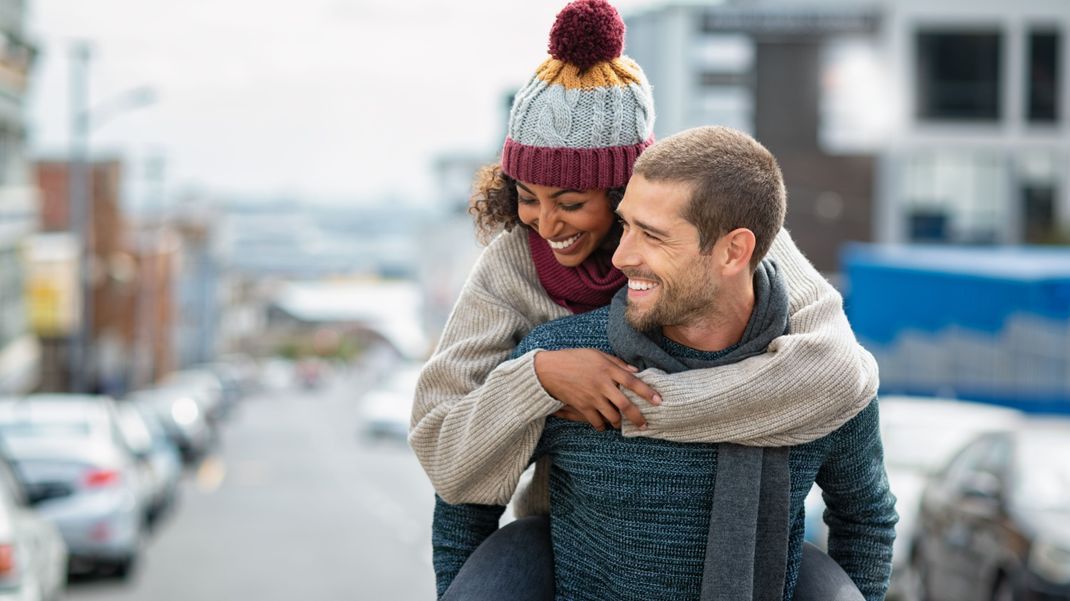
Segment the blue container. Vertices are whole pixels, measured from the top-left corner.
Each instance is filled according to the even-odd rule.
[[[848,316],[860,340],[876,355],[881,366],[882,392],[948,396],[991,402],[1035,412],[1070,413],[1070,248],[1035,248],[860,245],[847,245],[841,256],[848,285]]]

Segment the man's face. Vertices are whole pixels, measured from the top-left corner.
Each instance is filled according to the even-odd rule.
[[[627,318],[634,329],[645,331],[658,327],[689,325],[711,311],[718,291],[719,280],[712,266],[714,257],[700,253],[698,229],[683,218],[682,213],[690,198],[691,188],[687,184],[671,182],[652,182],[639,175],[633,175],[617,211],[623,227],[623,235],[612,263],[628,277]]]

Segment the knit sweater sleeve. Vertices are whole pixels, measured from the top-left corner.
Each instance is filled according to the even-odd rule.
[[[535,349],[509,361],[511,352],[534,325],[559,316],[537,282],[525,240],[516,231],[502,235],[484,251],[465,285],[444,330],[437,349],[423,369],[415,393],[409,442],[439,495],[449,503],[507,504],[533,453],[546,417],[563,406],[543,389],[534,371]]]
[[[818,472],[816,482],[821,487],[826,507],[824,518],[829,527],[828,552],[853,580],[868,601],[884,600],[890,578],[895,528],[898,518],[895,508],[896,499],[891,492],[884,465],[883,450],[879,428],[878,403],[875,399],[870,405],[833,435],[835,439],[827,459]]]
[[[499,521],[504,512],[505,506],[464,504],[452,505],[447,503],[437,494],[432,527],[432,560],[436,578],[437,597],[441,598],[456,577],[467,560],[483,541],[498,529]]]
[[[877,361],[856,340],[843,310],[842,298],[801,253],[786,230],[781,230],[767,256],[775,260],[786,277],[790,306],[790,333],[773,340],[767,353],[727,366],[669,374],[651,368],[638,376],[660,393],[664,402],[657,407],[625,389],[625,393],[649,422],[645,432],[624,420],[624,436],[647,436],[681,442],[730,442],[755,446],[783,446],[803,444],[831,433],[861,411],[876,394],[878,383]]]

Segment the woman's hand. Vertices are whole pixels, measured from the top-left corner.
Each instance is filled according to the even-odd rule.
[[[567,405],[555,415],[562,418],[589,422],[596,430],[604,431],[606,422],[619,429],[622,415],[642,430],[646,428],[646,421],[639,409],[630,402],[620,389],[622,385],[655,405],[661,404],[661,398],[656,391],[634,375],[638,370],[620,359],[594,349],[568,349],[553,351],[540,351],[535,355],[534,365],[537,376],[544,389],[553,397]]]

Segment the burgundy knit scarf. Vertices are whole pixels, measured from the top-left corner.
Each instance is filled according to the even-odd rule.
[[[565,267],[558,262],[547,242],[533,230],[529,230],[529,247],[539,280],[553,301],[565,307],[575,314],[583,313],[609,304],[616,291],[626,282],[626,276],[612,265],[604,253],[594,253],[577,267]]]

